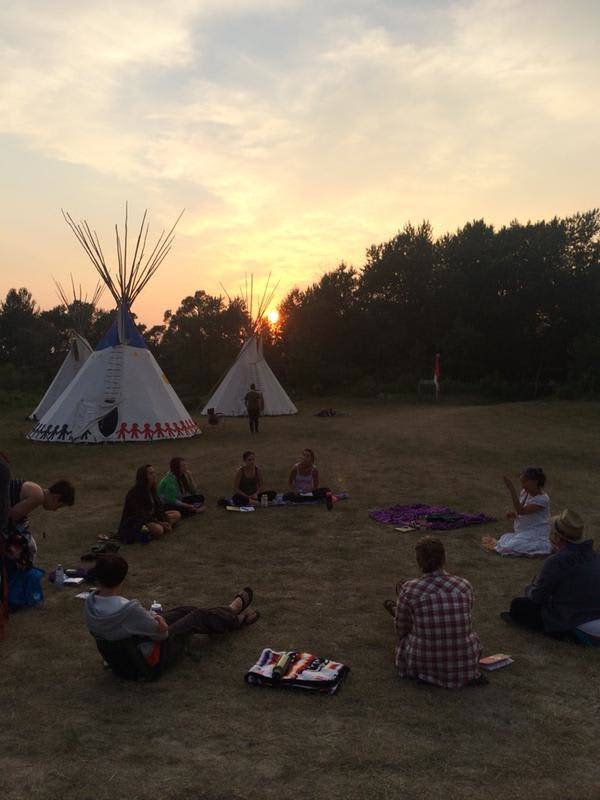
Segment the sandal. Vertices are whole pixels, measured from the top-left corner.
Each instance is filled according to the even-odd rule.
[[[385,601],[384,600],[383,606],[385,609],[390,615],[395,617],[396,609],[396,602],[393,600],[389,599]]]
[[[242,604],[239,613],[241,613],[246,610],[251,603],[253,599],[253,591],[251,587],[247,586],[240,592],[235,595],[234,600],[239,598]]]
[[[247,615],[245,615],[241,624],[244,626],[248,626],[252,625],[258,621],[260,617],[260,613],[256,609],[252,609]]]

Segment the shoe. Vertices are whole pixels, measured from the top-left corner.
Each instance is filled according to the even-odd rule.
[[[389,599],[383,602],[383,606],[385,609],[390,615],[395,617],[396,603],[394,600]]]
[[[251,603],[253,599],[253,591],[251,587],[247,586],[240,592],[236,594],[234,599],[241,599],[242,605],[239,614],[246,610]]]
[[[257,622],[260,618],[260,614],[257,610],[253,609],[245,616],[241,624],[243,626],[248,626],[252,625]]]
[[[480,674],[479,676],[472,679],[468,682],[467,686],[472,687],[485,686],[489,684],[489,681],[486,675]]]

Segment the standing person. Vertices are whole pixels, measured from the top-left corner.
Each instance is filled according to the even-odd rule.
[[[250,451],[245,451],[242,456],[243,464],[235,473],[232,501],[234,505],[241,506],[256,506],[260,505],[262,496],[265,494],[271,503],[276,497],[276,492],[271,490],[265,490],[261,470],[256,464],[256,457],[254,452]]]
[[[567,509],[552,519],[551,538],[554,554],[545,560],[539,573],[525,590],[524,596],[513,599],[509,612],[504,612],[499,616],[506,620],[554,636],[574,635],[582,640],[595,639],[596,645],[600,640],[600,554],[593,551],[593,539],[582,540],[584,529],[583,521],[577,513]]]
[[[166,511],[173,510],[180,512],[183,517],[188,517],[204,511],[204,496],[199,492],[192,475],[188,469],[185,459],[181,457],[173,457],[170,462],[170,471],[158,482],[157,493]]]
[[[165,511],[162,503],[157,493],[157,478],[153,465],[144,465],[137,469],[135,485],[128,491],[125,500],[118,532],[121,539],[125,542],[130,544],[136,541],[148,540],[143,537],[159,538],[172,530],[181,517],[180,513],[175,510]]]
[[[384,603],[386,610],[394,616],[397,639],[396,654],[396,665],[400,676],[447,688],[456,688],[487,683],[486,677],[481,675],[478,664],[481,653],[481,643],[472,628],[473,590],[468,580],[445,572],[446,557],[443,543],[437,538],[426,536],[417,542],[415,549],[417,563],[423,573],[423,577],[408,581],[399,588],[396,602],[389,600]]]
[[[327,488],[319,486],[319,475],[318,470],[315,464],[315,455],[313,450],[309,448],[305,448],[302,452],[301,459],[292,468],[289,475],[288,482],[289,491],[285,494],[283,499],[292,502],[302,502],[325,499],[330,490]]]
[[[244,401],[247,410],[249,422],[250,433],[259,433],[259,422],[260,414],[264,407],[264,400],[261,392],[257,391],[254,383],[252,383],[249,390],[245,396]]]
[[[506,515],[508,519],[513,520],[514,532],[504,534],[497,541],[490,537],[484,537],[482,544],[488,549],[492,549],[501,555],[520,556],[529,556],[548,555],[552,549],[549,537],[550,531],[550,498],[544,490],[546,479],[543,469],[539,467],[527,467],[520,475],[521,490],[519,494],[510,478],[505,475],[504,482],[510,493],[513,507]]]
[[[96,638],[98,649],[116,674],[129,679],[157,677],[184,654],[189,637],[194,634],[219,634],[255,623],[259,618],[259,611],[248,609],[253,599],[252,589],[247,587],[236,595],[229,605],[205,609],[192,606],[180,606],[159,614],[144,609],[137,600],[129,600],[121,595],[129,564],[120,556],[111,554],[99,556],[93,573],[99,589],[90,592],[85,604],[85,618],[90,633]]]

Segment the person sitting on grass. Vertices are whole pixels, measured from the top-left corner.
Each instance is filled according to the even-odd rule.
[[[44,571],[34,567],[34,561],[37,554],[37,544],[29,529],[29,515],[39,508],[49,511],[56,511],[61,508],[75,505],[75,489],[68,480],[58,480],[48,488],[43,488],[37,483],[15,479],[8,481],[8,513],[4,529],[0,534],[3,538],[4,564],[8,605],[13,611],[23,607],[36,605],[43,601],[43,593],[39,583]]]
[[[98,557],[93,573],[98,589],[90,592],[85,604],[85,618],[88,629],[95,638],[100,652],[116,674],[131,679],[157,677],[180,658],[186,650],[189,639],[193,634],[221,634],[256,622],[260,616],[258,611],[249,609],[253,596],[252,588],[247,587],[236,595],[229,605],[205,609],[193,606],[179,606],[159,614],[144,609],[137,600],[128,600],[123,595],[123,586],[128,570],[127,561],[118,554],[106,554]]]
[[[170,532],[181,518],[181,514],[175,510],[166,511],[157,493],[157,479],[155,471],[152,465],[144,465],[137,470],[135,484],[126,495],[118,533],[121,540],[129,544],[140,541],[159,538]]]
[[[504,476],[504,482],[510,493],[513,507],[507,514],[507,518],[514,521],[514,532],[502,535],[499,540],[489,537],[484,537],[481,542],[485,548],[507,556],[536,556],[547,555],[552,551],[549,538],[550,528],[550,499],[543,489],[547,478],[540,467],[527,467],[520,475],[521,490],[519,494],[508,476]]]
[[[313,450],[309,448],[305,448],[302,452],[301,458],[291,469],[288,480],[289,490],[282,499],[293,502],[302,502],[325,499],[331,493],[329,489],[319,486],[319,475],[318,470],[315,464],[315,455]]]
[[[446,559],[444,545],[439,539],[427,536],[418,541],[415,548],[417,563],[423,573],[422,577],[408,581],[397,588],[397,601],[389,600],[384,603],[386,610],[394,616],[397,640],[396,653],[396,665],[400,676],[447,688],[487,684],[487,679],[480,673],[478,664],[481,654],[481,643],[472,628],[473,590],[469,582],[444,570]]]
[[[235,506],[256,506],[260,505],[262,496],[265,494],[271,503],[276,498],[276,492],[271,490],[265,490],[261,470],[256,464],[256,457],[254,452],[250,451],[245,451],[242,456],[243,464],[235,473],[232,501]]]
[[[173,457],[170,462],[170,471],[158,482],[157,493],[166,511],[171,510],[177,511],[185,518],[205,511],[204,503],[205,497],[197,490],[192,474],[188,471],[185,459],[178,457]]]
[[[560,638],[575,638],[595,644],[600,643],[600,554],[593,550],[593,539],[582,540],[584,528],[582,518],[575,512],[567,509],[553,519],[550,536],[554,552],[544,563],[539,573],[525,590],[524,596],[513,599],[509,611],[500,615],[502,619]]]

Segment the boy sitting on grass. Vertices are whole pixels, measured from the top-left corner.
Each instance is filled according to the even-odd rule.
[[[253,599],[252,589],[247,587],[236,595],[229,605],[205,609],[192,606],[180,606],[167,611],[163,615],[145,610],[137,600],[128,600],[122,594],[123,586],[128,570],[128,563],[120,555],[109,554],[98,557],[94,574],[99,589],[90,593],[85,603],[85,616],[88,629],[97,641],[98,648],[115,673],[126,678],[155,678],[181,657],[192,634],[218,634],[252,624],[259,619],[259,612],[248,609]],[[122,642],[123,648],[113,645]]]

